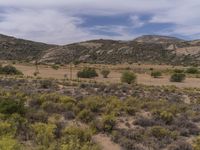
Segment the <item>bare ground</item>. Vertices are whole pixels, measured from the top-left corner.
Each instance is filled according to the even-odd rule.
[[[102,150],[122,150],[122,148],[117,144],[112,142],[112,140],[107,135],[103,134],[98,134],[94,136],[93,139],[93,140],[101,146]]]

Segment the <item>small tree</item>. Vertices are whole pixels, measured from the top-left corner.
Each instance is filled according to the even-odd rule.
[[[153,71],[151,74],[152,77],[157,78],[161,77],[162,75],[163,74],[159,71]]]
[[[186,76],[184,73],[176,73],[172,74],[172,75],[170,79],[171,82],[183,82],[185,80]]]
[[[123,73],[121,77],[121,82],[122,82],[130,84],[135,82],[137,77],[133,72],[132,72],[127,71]]]
[[[107,78],[110,73],[110,70],[106,69],[104,69],[101,71],[101,75],[102,74],[104,78]]]

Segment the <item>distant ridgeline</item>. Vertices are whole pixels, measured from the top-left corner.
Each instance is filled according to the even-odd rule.
[[[89,63],[102,63],[107,64],[130,63],[146,63],[161,64],[184,65],[200,65],[200,40],[188,41],[183,40],[173,37],[162,36],[154,35],[145,35],[130,41],[125,41],[103,40],[94,40],[83,42],[60,46],[58,45],[53,45],[30,41],[7,36],[3,35],[0,35],[0,59],[7,60],[17,60],[31,62],[37,61],[41,63],[54,63],[61,64],[73,62],[76,63],[84,62]]]

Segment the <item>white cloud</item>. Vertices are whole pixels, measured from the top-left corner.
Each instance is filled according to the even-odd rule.
[[[61,44],[96,38],[128,39],[131,39],[138,34],[129,34],[129,27],[116,25],[112,26],[98,26],[91,28],[87,28],[81,27],[82,22],[85,22],[79,16],[84,14],[97,16],[98,15],[109,15],[130,14],[130,19],[133,25],[132,28],[139,28],[149,23],[170,23],[174,25],[167,30],[165,29],[166,34],[177,34],[189,36],[200,34],[200,8],[200,0],[55,0],[0,0],[0,8],[6,11],[0,12],[0,32],[6,34],[38,41],[53,43],[61,43]],[[115,36],[105,36],[99,35],[94,32],[95,29],[100,31],[106,30],[117,34]],[[153,17],[150,21],[140,19],[140,15],[148,15]]]
[[[133,28],[138,28],[143,26],[144,24],[145,26],[145,22],[140,19],[139,16],[135,15],[134,15],[130,17],[130,19],[133,25]]]
[[[88,35],[89,37],[90,33],[77,26],[83,21],[79,18],[65,15],[59,12],[52,10],[41,10],[37,11],[31,10],[22,10],[20,11],[13,11],[9,13],[4,14],[3,16],[4,20],[0,22],[0,31],[4,34],[12,35],[23,38],[39,41],[51,43],[67,43],[71,42],[76,41],[76,39],[80,40],[85,39]]]

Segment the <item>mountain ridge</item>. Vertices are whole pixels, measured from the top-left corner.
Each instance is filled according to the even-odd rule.
[[[134,63],[138,62],[145,63],[158,63],[178,65],[190,65],[194,64],[196,65],[200,64],[200,40],[187,41],[174,37],[155,35],[144,35],[130,41],[112,40],[98,39],[64,45],[54,45],[31,41],[29,40],[20,39],[13,37],[0,34],[0,59],[9,60],[16,60],[32,62],[37,60],[41,63],[57,63],[61,64],[73,62],[98,63],[115,64],[128,62],[129,63]]]

